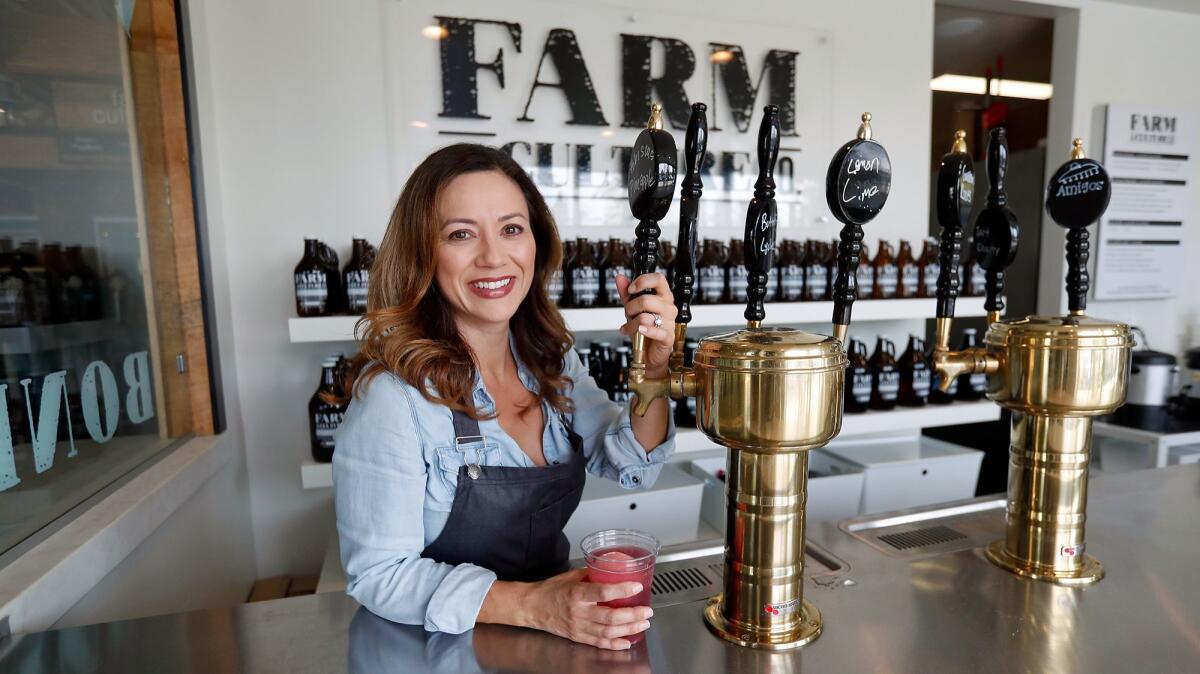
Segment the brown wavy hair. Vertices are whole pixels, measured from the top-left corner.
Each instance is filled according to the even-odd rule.
[[[479,144],[459,143],[433,152],[415,169],[402,190],[369,274],[368,313],[356,323],[355,332],[361,351],[351,359],[345,371],[340,402],[345,402],[365,391],[371,380],[382,373],[391,373],[417,388],[426,399],[466,413],[477,419],[484,417],[474,407],[472,394],[477,369],[471,350],[457,330],[452,309],[434,283],[437,235],[441,227],[437,204],[442,190],[457,176],[478,171],[498,171],[513,181],[524,195],[536,246],[534,280],[509,324],[517,355],[530,370],[538,383],[538,397],[563,413],[572,409],[565,391],[570,379],[562,375],[563,359],[574,341],[546,288],[551,275],[561,264],[561,247],[554,219],[538,189],[523,169],[503,151]]]

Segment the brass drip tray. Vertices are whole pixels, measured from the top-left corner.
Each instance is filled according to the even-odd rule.
[[[952,502],[935,509],[914,509],[892,512],[879,516],[866,516],[845,520],[839,523],[839,529],[888,556],[909,559],[929,557],[982,547],[1005,536],[1005,498],[997,498],[982,501],[976,499]]]
[[[665,549],[657,562],[651,590],[651,606],[658,608],[708,599],[722,590],[723,561],[723,542],[713,545],[703,545],[680,549],[681,545]],[[805,574],[807,580],[818,585],[827,585],[848,570],[848,564],[820,546],[806,541]]]

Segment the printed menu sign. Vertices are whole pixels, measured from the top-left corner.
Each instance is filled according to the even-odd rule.
[[[1102,300],[1174,297],[1178,271],[1184,265],[1183,239],[1190,213],[1187,183],[1192,171],[1192,154],[1196,134],[1194,117],[1186,112],[1127,105],[1108,105],[1107,112],[1104,163],[1112,182],[1112,199],[1099,227],[1095,281],[1095,298]]]

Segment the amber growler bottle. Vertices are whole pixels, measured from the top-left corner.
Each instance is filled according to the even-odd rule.
[[[720,303],[724,300],[725,280],[725,256],[723,255],[721,242],[713,239],[705,239],[703,251],[699,261],[697,273],[699,284],[699,291],[696,295],[699,304],[715,304]]]
[[[785,302],[794,302],[803,299],[804,285],[804,266],[807,259],[798,241],[786,240],[782,243],[780,262],[778,266],[780,273],[777,300]]]
[[[870,403],[872,388],[872,375],[867,353],[867,346],[860,340],[855,338],[850,341],[848,352],[848,363],[845,377],[844,394],[844,412],[849,413],[862,413],[867,411]]]
[[[802,289],[802,301],[819,301],[824,299],[828,288],[828,270],[826,264],[826,243],[810,239],[805,242],[804,268],[804,279]]]
[[[906,348],[899,358],[898,368],[900,375],[897,402],[900,406],[916,407],[925,406],[930,392],[931,376],[931,371],[924,354],[925,348],[924,340],[917,336],[910,334]]]
[[[632,281],[632,259],[631,252],[627,244],[616,238],[610,238],[607,247],[607,254],[602,266],[601,306],[620,306],[621,302],[616,280],[617,276],[624,276]]]
[[[983,268],[975,258],[975,249],[973,238],[963,244],[967,251],[966,259],[962,266],[962,271],[960,277],[960,287],[963,288],[962,294],[968,296],[983,296],[985,292],[986,277]]]
[[[747,298],[747,286],[748,276],[744,261],[744,255],[743,240],[735,239],[730,241],[729,254],[726,270],[726,287],[728,288],[727,301],[733,303],[745,303]]]
[[[985,373],[975,373],[961,378],[956,395],[956,399],[966,401],[976,401],[984,398],[987,390],[987,378]],[[963,337],[960,350],[975,349],[978,345],[977,331],[973,328],[968,328],[963,331]]]
[[[898,276],[896,258],[891,245],[880,239],[879,248],[871,266],[874,274],[873,285],[871,295],[872,299],[891,299],[897,296]]]
[[[869,407],[876,410],[892,410],[895,406],[899,388],[899,373],[894,344],[891,340],[880,335],[877,339],[876,349],[869,360],[872,385]]]
[[[343,418],[345,406],[328,402],[323,399],[323,394],[337,394],[338,387],[336,376],[339,362],[334,358],[323,360],[320,384],[309,401],[309,415],[311,454],[314,461],[327,463],[331,461],[335,450],[334,435]]]
[[[939,246],[937,239],[931,238],[926,238],[923,247],[919,263],[919,282],[918,297],[936,297],[936,289],[937,279],[940,273]]]
[[[350,259],[342,272],[343,284],[345,291],[345,305],[348,312],[353,315],[360,315],[366,313],[368,301],[369,272],[370,266],[368,245],[365,239],[356,236],[352,242],[352,251]]]
[[[558,303],[560,307],[567,308],[572,306],[572,291],[571,280],[572,270],[576,260],[577,250],[577,242],[573,240],[568,240],[563,243],[563,253],[561,265],[561,270],[563,282],[563,286],[562,295]]]
[[[600,286],[600,274],[595,257],[595,250],[586,238],[579,238],[577,242],[577,251],[574,265],[571,270],[570,280],[572,293],[571,306],[579,308],[586,308],[596,306],[599,298]]]
[[[306,238],[304,253],[294,270],[294,285],[297,315],[301,317],[325,316],[329,314],[329,288],[325,265],[321,257],[319,242],[316,238]]]
[[[868,245],[862,243],[856,281],[857,283],[857,298],[863,299],[872,297],[875,283],[875,270],[869,252]],[[833,243],[833,255],[835,260],[837,253],[837,244]]]
[[[895,297],[900,298],[912,298],[918,296],[919,280],[919,265],[913,254],[912,248],[908,240],[900,240],[895,263],[898,280]]]
[[[623,345],[617,348],[617,356],[612,389],[609,397],[615,402],[623,404],[629,402],[633,395],[627,379],[629,367],[631,363],[631,348]]]
[[[675,255],[673,246],[670,242],[664,241],[660,244],[658,260],[656,264],[656,271],[664,275],[667,280],[669,289],[674,293],[674,287],[673,272],[675,264]]]

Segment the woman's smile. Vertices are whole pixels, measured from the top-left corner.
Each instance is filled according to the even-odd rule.
[[[513,276],[498,277],[477,279],[468,283],[468,288],[476,295],[485,299],[496,299],[504,297],[509,294],[515,286],[513,282],[516,278]]]

